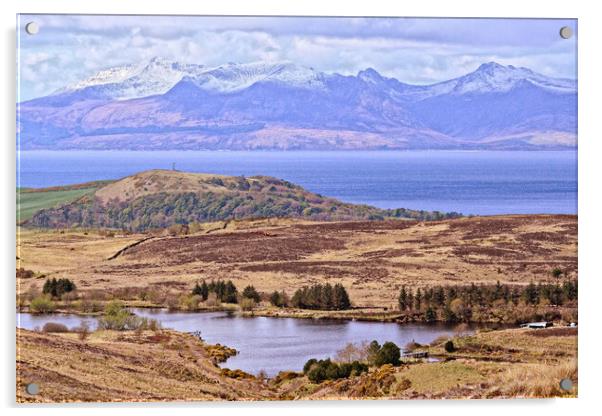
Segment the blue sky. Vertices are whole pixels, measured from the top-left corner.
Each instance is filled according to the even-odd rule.
[[[577,32],[576,20],[373,18],[317,18],[148,16],[19,15],[19,50],[20,102],[45,95],[109,67],[143,61],[158,56],[182,62],[215,65],[231,62],[250,62],[264,60],[286,60],[327,72],[354,74],[368,67],[374,68],[384,75],[415,84],[428,84],[460,76],[477,68],[481,63],[491,61],[525,67],[553,77],[576,78],[576,36],[567,41],[559,37],[559,27],[570,26]],[[24,25],[31,21],[38,23],[41,31],[35,36],[26,35]]]

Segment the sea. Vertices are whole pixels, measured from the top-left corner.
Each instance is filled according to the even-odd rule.
[[[174,169],[183,171],[247,176],[266,175],[284,179],[302,186],[310,191],[347,202],[371,205],[382,208],[405,208],[449,212],[453,211],[468,215],[521,214],[557,213],[577,214],[577,151],[432,151],[205,151],[20,151],[17,155],[17,186],[38,188],[79,183],[104,179],[117,179],[149,169]]]

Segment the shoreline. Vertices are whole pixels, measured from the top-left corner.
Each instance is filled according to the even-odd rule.
[[[522,323],[487,320],[477,320],[450,322],[440,319],[428,321],[422,318],[423,313],[403,314],[398,311],[386,311],[367,314],[353,309],[338,311],[316,310],[306,310],[291,308],[260,308],[250,311],[245,311],[233,306],[205,308],[190,310],[178,308],[170,308],[158,305],[144,305],[134,304],[123,301],[125,307],[129,309],[141,309],[169,313],[183,313],[188,314],[220,312],[237,315],[244,318],[256,318],[260,317],[269,318],[327,320],[390,323],[395,323],[400,325],[409,324],[438,325],[481,325],[493,327],[498,326],[505,328],[517,327]],[[80,316],[84,318],[92,318],[104,316],[102,311],[88,312],[59,308],[51,312],[41,313],[30,312],[28,307],[16,307],[16,313],[24,313],[34,315],[65,315]],[[561,320],[555,320],[557,326],[565,322]]]

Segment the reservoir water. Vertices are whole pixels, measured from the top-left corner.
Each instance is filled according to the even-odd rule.
[[[355,321],[258,317],[245,317],[225,312],[171,312],[160,309],[131,309],[137,315],[156,319],[161,322],[163,327],[185,332],[200,331],[203,339],[212,344],[218,343],[238,349],[239,354],[229,359],[221,366],[233,369],[237,368],[256,375],[261,370],[272,376],[283,370],[291,370],[300,371],[307,359],[332,357],[349,342],[357,343],[376,340],[380,343],[392,341],[402,348],[409,342],[413,340],[419,343],[429,343],[439,336],[455,334],[457,327],[449,325],[405,324]],[[83,319],[95,327],[96,318],[65,314],[54,314],[36,315],[25,313],[17,313],[17,326],[26,329],[41,329],[46,322],[60,322],[70,328],[78,326]]]

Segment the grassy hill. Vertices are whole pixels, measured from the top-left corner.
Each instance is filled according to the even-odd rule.
[[[17,221],[20,222],[30,219],[36,212],[43,209],[52,208],[74,201],[85,195],[94,193],[98,189],[111,181],[98,181],[96,182],[91,182],[75,185],[39,189],[33,188],[17,188]]]
[[[44,207],[33,214],[25,224],[44,228],[62,228],[75,226],[125,229],[133,231],[141,231],[178,225],[187,226],[197,223],[236,219],[286,217],[324,221],[377,220],[400,218],[425,220],[458,217],[457,213],[448,214],[404,209],[385,210],[370,206],[350,204],[307,191],[299,186],[283,180],[267,176],[241,177],[191,173],[163,170],[151,170],[127,177],[81,194],[73,194],[60,206]]]

